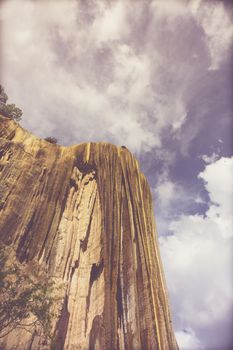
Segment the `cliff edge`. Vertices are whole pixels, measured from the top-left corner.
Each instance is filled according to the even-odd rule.
[[[18,261],[22,264],[37,266],[38,270],[42,269],[63,286],[59,291],[62,302],[58,317],[53,321],[55,349],[74,350],[78,349],[113,350],[178,350],[172,327],[166,290],[154,224],[151,193],[146,179],[139,169],[138,162],[126,148],[106,143],[85,143],[68,147],[52,144],[36,137],[22,128],[12,120],[0,116],[0,239],[15,250]],[[15,329],[12,333],[0,340],[0,349],[49,349],[39,334],[32,334],[22,329]]]

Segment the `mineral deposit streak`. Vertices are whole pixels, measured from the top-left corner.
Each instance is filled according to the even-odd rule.
[[[60,146],[35,137],[13,121],[0,116],[0,236],[2,241],[13,248],[20,263],[37,265],[38,270],[43,269],[62,286],[59,290],[61,302],[58,316],[53,320],[55,350],[178,350],[173,332],[164,278],[154,223],[151,194],[146,178],[141,172],[137,161],[125,147],[119,147],[106,143],[85,143],[68,147]],[[15,349],[21,350],[50,349],[40,334],[35,335],[22,329],[16,329],[0,341],[0,348],[8,350]]]

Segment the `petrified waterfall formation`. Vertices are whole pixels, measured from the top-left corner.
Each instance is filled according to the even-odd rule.
[[[32,135],[13,121],[0,116],[0,237],[4,243],[13,247],[20,263],[35,264],[64,285],[60,292],[62,305],[59,316],[54,321],[55,349],[80,350],[113,350],[176,350],[177,347],[172,328],[166,290],[155,232],[151,196],[149,186],[134,157],[126,148],[104,143],[88,143],[67,147],[51,144]],[[1,340],[0,348],[9,349],[48,349],[37,334],[33,339],[29,332],[19,329]]]

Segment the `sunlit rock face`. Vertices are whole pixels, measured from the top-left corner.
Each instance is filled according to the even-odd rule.
[[[3,242],[13,247],[20,263],[33,264],[44,270],[64,286],[59,291],[62,302],[59,315],[54,321],[55,349],[77,350],[116,350],[175,350],[177,347],[172,328],[166,290],[155,230],[150,189],[144,176],[140,171],[137,161],[125,147],[118,147],[105,143],[88,143],[67,147],[51,144],[34,136],[9,119],[0,116],[0,235]],[[20,329],[1,339],[0,348],[7,349],[50,349],[39,336]]]

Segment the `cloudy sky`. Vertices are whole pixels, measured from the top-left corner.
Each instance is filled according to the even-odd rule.
[[[16,103],[24,112],[22,125],[39,137],[56,136],[61,144],[69,145],[87,141],[107,141],[127,146],[140,161],[141,167],[150,182],[153,198],[161,251],[169,292],[177,339],[181,350],[229,350],[233,348],[231,329],[233,325],[233,299],[232,260],[233,165],[232,124],[233,85],[231,80],[233,67],[233,7],[231,1],[185,0],[125,1],[21,0],[6,0],[1,2],[1,80],[9,96],[9,103]]]

